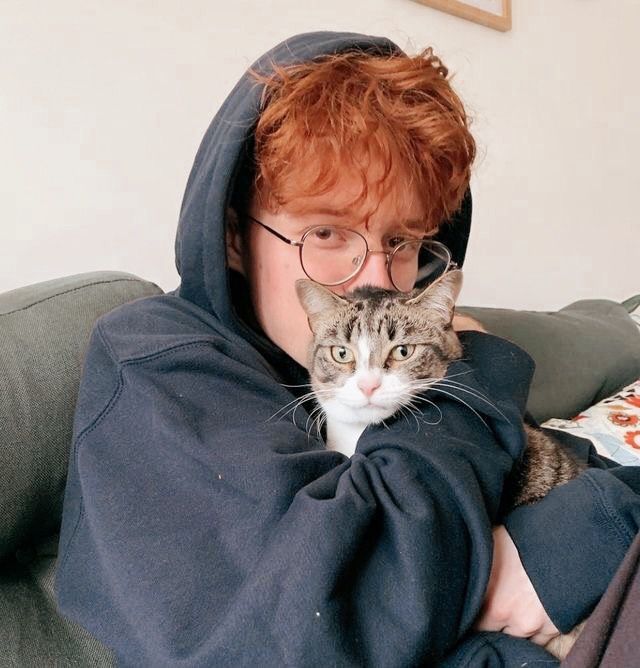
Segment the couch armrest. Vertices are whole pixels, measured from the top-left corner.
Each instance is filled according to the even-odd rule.
[[[84,353],[93,324],[99,316],[125,302],[162,292],[157,286],[133,275],[120,272],[96,272],[67,277],[21,288],[0,295],[0,368],[3,374],[0,389],[0,469],[4,478],[0,490],[0,560],[26,543],[33,543],[56,532],[59,526],[66,477],[74,411]]]

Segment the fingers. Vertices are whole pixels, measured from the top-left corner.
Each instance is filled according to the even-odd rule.
[[[559,632],[554,633],[552,632],[539,632],[529,638],[530,641],[540,646],[544,646],[555,637],[560,636]]]
[[[472,627],[474,631],[485,631],[500,632],[517,637],[529,639],[536,644],[544,646],[550,640],[561,633],[545,614],[535,613],[530,610],[522,610],[516,618],[512,615],[496,615],[484,609]]]
[[[470,330],[484,332],[486,333],[486,330],[481,323],[474,319],[469,316],[461,314],[455,314],[453,320],[452,324],[455,331],[461,331]]]

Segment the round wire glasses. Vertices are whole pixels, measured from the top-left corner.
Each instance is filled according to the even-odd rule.
[[[453,264],[450,251],[443,243],[424,238],[403,240],[386,251],[371,250],[365,237],[355,230],[327,225],[318,225],[306,230],[299,241],[289,239],[267,225],[247,214],[247,218],[262,227],[281,240],[299,249],[300,263],[307,277],[316,282],[329,287],[340,285],[354,278],[362,269],[369,254],[382,254],[386,256],[386,268],[391,282],[398,291],[408,292],[417,287],[423,287],[441,277]]]

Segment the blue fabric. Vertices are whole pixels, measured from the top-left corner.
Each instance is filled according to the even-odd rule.
[[[488,399],[462,394],[476,412],[440,393],[430,397],[444,416],[438,424],[400,419],[365,431],[352,458],[325,449],[320,437],[306,432],[306,408],[278,421],[272,416],[297,397],[286,384],[305,382],[305,370],[234,315],[239,292],[231,289],[224,248],[224,210],[258,110],[259,90],[245,76],[235,88],[212,123],[197,154],[184,197],[176,245],[181,284],[174,293],[138,300],[101,317],[92,332],[77,404],[61,535],[56,591],[60,610],[114,650],[122,666],[361,666],[385,668],[432,665],[464,646],[464,665],[488,665],[486,642],[462,645],[482,603],[492,561],[492,525],[497,523],[504,480],[525,446],[522,418],[534,364],[520,348],[497,337],[473,332],[462,334],[465,356],[448,370]],[[315,33],[293,37],[255,64],[266,69],[270,58],[288,63],[350,48],[389,53],[398,49],[388,40],[352,34]],[[492,656],[500,658],[500,647],[528,647],[523,656],[541,652],[526,642],[504,637],[493,642]],[[458,263],[463,259],[470,220],[470,200],[459,222]],[[438,414],[425,404],[425,419],[433,423]],[[552,545],[538,560],[554,557]]]
[[[404,419],[365,432],[352,459],[323,448],[323,443],[305,431],[306,410],[296,412],[296,421],[268,419],[293,398],[253,347],[235,336],[212,315],[173,295],[137,301],[102,318],[93,333],[80,392],[61,537],[57,589],[60,608],[115,651],[124,665],[187,666],[286,665],[408,666],[443,655],[470,626],[481,605],[491,563],[491,526],[496,517],[504,478],[525,443],[520,419],[533,366],[525,353],[496,337],[471,333],[464,337],[466,361],[452,366],[451,373],[465,373],[468,386],[491,398],[497,409],[476,398],[471,403],[489,427],[460,403],[434,397],[445,416],[439,425],[421,427]]]
[[[526,571],[547,613],[560,631],[567,632],[591,612],[606,589],[640,528],[640,466],[617,466],[606,470],[591,468],[574,480],[553,490],[537,504],[517,508],[506,518],[505,525],[517,548]]]

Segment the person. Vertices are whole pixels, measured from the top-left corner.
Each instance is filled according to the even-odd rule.
[[[463,343],[465,384],[491,399],[473,406],[482,419],[458,402],[434,396],[443,420],[420,430],[403,418],[367,428],[351,458],[325,448],[321,435],[306,430],[306,356],[311,334],[295,292],[295,280],[306,275],[342,294],[366,283],[394,290],[393,250],[407,240],[420,246],[420,263],[445,250],[428,282],[452,262],[463,264],[471,219],[470,170],[476,151],[463,105],[451,86],[447,69],[430,49],[410,58],[388,39],[351,33],[318,32],[293,36],[264,55],[236,85],[206,132],[187,183],[176,241],[176,260],[181,282],[174,292],[129,303],[100,318],[92,331],[78,399],[61,534],[56,594],[60,610],[108,646],[122,666],[343,666],[496,665],[492,661],[554,660],[541,646],[553,635],[570,628],[592,610],[624,556],[640,523],[639,477],[595,459],[583,443],[575,446],[593,467],[536,504],[501,515],[500,501],[505,478],[524,447],[522,420],[534,363],[524,351],[459,315],[453,321]],[[358,255],[336,252],[345,236],[360,243]]]

